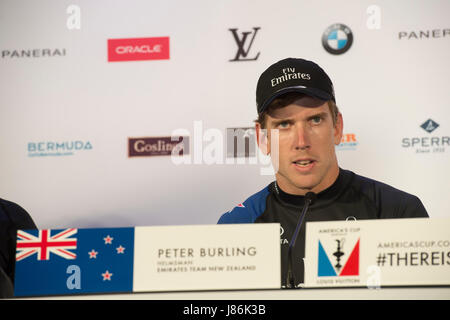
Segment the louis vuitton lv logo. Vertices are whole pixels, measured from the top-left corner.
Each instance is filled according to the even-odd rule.
[[[257,33],[260,27],[254,27],[252,31],[247,31],[238,33],[238,28],[229,29],[232,33],[238,47],[235,57],[228,61],[254,61],[258,59],[260,52],[259,52],[252,58],[247,58],[252,46]],[[249,35],[252,35],[250,40]],[[249,38],[249,44],[248,40]]]

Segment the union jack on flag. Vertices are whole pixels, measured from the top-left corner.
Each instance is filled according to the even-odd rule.
[[[65,259],[76,259],[76,254],[68,250],[75,250],[77,247],[77,238],[69,238],[77,233],[77,229],[70,228],[58,232],[52,235],[52,230],[39,230],[38,236],[37,236],[19,229],[17,236],[17,242],[16,261],[20,261],[29,257],[36,253],[37,253],[37,260],[50,260],[50,253],[55,254]]]

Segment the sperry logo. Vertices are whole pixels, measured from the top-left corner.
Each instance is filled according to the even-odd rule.
[[[422,128],[429,133],[433,132],[438,126],[439,128],[439,124],[438,124],[431,119],[426,120],[421,126],[421,128]]]
[[[441,126],[433,120],[429,119],[420,125],[421,128],[426,131],[430,135],[426,136],[420,136],[406,137],[402,139],[402,148],[413,148],[415,151],[415,153],[441,153],[448,152],[450,144],[450,136],[444,134],[440,136],[431,135],[435,130]]]
[[[285,68],[282,70],[283,74],[281,76],[271,79],[271,84],[273,88],[277,85],[289,80],[293,79],[297,79],[310,80],[311,78],[310,74],[307,73],[297,72],[295,68]]]

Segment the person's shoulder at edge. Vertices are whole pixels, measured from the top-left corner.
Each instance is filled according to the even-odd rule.
[[[223,214],[218,221],[218,224],[248,223],[253,223],[264,211],[266,207],[266,199],[269,193],[269,185],[264,188],[258,192],[254,194],[248,198],[243,202],[239,204],[229,211]]]
[[[14,270],[16,239],[16,232],[20,229],[35,229],[37,228],[29,213],[17,203],[0,198],[0,298],[8,298],[13,296]]]
[[[381,215],[380,218],[404,218],[425,217],[429,217],[429,216],[423,204],[419,198],[414,195],[396,188],[383,182],[357,174],[348,170],[343,170],[353,176],[352,181],[352,187],[362,193],[373,202],[380,211],[383,212],[388,208],[394,209],[393,215],[385,216]]]
[[[19,205],[17,203],[0,198],[0,220],[8,220],[18,229],[35,229],[37,228],[33,220],[28,212],[23,208]]]

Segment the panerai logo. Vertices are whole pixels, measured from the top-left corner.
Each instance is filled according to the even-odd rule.
[[[64,48],[59,49],[59,48],[53,49],[23,49],[1,50],[1,59],[14,58],[40,58],[62,56],[66,56],[66,49]]]
[[[271,79],[271,83],[272,87],[274,87],[286,81],[293,79],[297,79],[310,80],[311,78],[310,74],[306,73],[297,72],[295,68],[283,68],[283,75],[280,75],[282,76]]]

